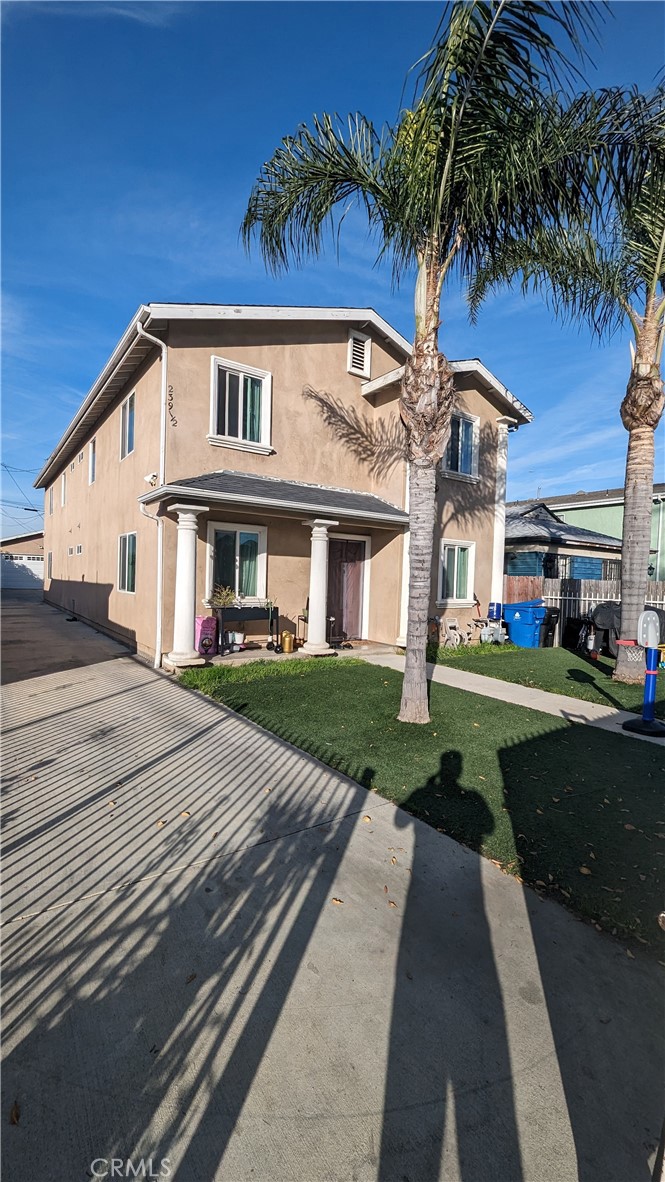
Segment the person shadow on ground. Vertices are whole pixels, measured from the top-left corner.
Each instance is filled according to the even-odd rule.
[[[413,829],[413,862],[396,970],[379,1173],[380,1182],[429,1182],[458,1175],[463,1182],[519,1182],[523,1179],[503,1003],[484,904],[479,860],[454,842],[444,844],[432,824],[453,836],[463,832],[467,846],[480,853],[485,838],[494,830],[494,819],[481,795],[462,786],[462,757],[456,750],[441,754],[439,773],[411,793],[404,806],[412,816],[398,810],[395,823]],[[413,819],[420,815],[430,823],[426,826]]]

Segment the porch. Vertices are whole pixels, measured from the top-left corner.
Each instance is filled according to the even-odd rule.
[[[225,588],[235,604],[232,616],[260,616],[263,622],[247,623],[248,638],[266,641],[268,631],[289,632],[305,641],[298,651],[307,656],[328,654],[340,643],[363,644],[378,643],[381,651],[396,645],[406,607],[405,555],[408,513],[374,494],[232,472],[218,472],[164,486],[140,499],[146,504],[158,500],[165,530],[165,560],[163,634],[167,644],[172,634],[172,647],[163,655],[165,664],[175,669],[217,658],[199,650],[196,639],[196,617],[213,612],[216,588]],[[264,649],[229,655],[254,660]]]

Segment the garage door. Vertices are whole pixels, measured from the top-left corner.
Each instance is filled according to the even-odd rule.
[[[6,589],[38,589],[43,587],[44,569],[44,562],[43,555],[34,556],[28,555],[3,554],[0,561],[0,585]]]

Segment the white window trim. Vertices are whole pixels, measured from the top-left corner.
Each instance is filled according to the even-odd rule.
[[[339,539],[361,541],[365,543],[365,557],[363,561],[362,582],[361,616],[360,639],[365,640],[369,638],[370,579],[371,561],[371,535],[365,535],[335,532],[329,532],[329,539]]]
[[[89,442],[88,449],[88,484],[90,485],[96,481],[96,436]],[[93,454],[94,456],[94,462],[95,470],[93,476]]]
[[[61,478],[61,507],[64,507],[66,504],[66,491],[67,479],[66,472],[63,471]]]
[[[219,356],[213,354],[211,361],[210,427],[207,439],[209,444],[247,452],[266,455],[273,454],[274,450],[271,443],[272,415],[272,373],[264,370]],[[261,402],[261,438],[260,442],[248,441],[232,436],[220,435],[216,433],[217,417],[217,371],[220,367],[231,371],[260,379],[262,383]]]
[[[209,607],[213,589],[214,563],[214,534],[216,530],[252,532],[258,534],[259,541],[257,561],[257,595],[253,597],[245,597],[241,602],[249,607],[258,606],[265,602],[267,595],[267,527],[246,522],[242,523],[218,521],[209,521],[207,529],[206,594],[203,602],[204,606]]]
[[[120,433],[119,456],[120,463],[134,453],[135,448],[136,430],[136,404],[135,389],[122,402],[120,408]],[[127,451],[123,454],[124,437],[123,422],[123,408],[128,405],[131,398],[134,398],[134,442],[131,451]]]
[[[117,581],[115,590],[120,594],[136,595],[136,584],[133,590],[129,590],[125,588],[120,588],[120,568],[121,540],[123,537],[128,538],[132,535],[137,540],[137,535],[136,531],[129,531],[126,533],[118,535],[117,564]],[[137,541],[135,543],[135,563],[136,561],[138,548]],[[135,585],[136,583],[136,572],[135,574]]]
[[[443,569],[444,547],[468,548],[469,552],[467,579],[467,589],[473,590],[475,579],[475,564],[476,542],[466,539],[454,539],[446,537],[440,540],[437,586],[437,594],[436,607],[443,607],[453,606],[458,607],[473,607],[476,599],[467,597],[459,599],[454,598],[448,599],[443,597]]]
[[[471,483],[479,483],[480,417],[455,408],[450,420],[456,417],[473,424],[472,451],[472,470],[471,474],[458,472],[445,466],[445,451],[440,466],[441,473],[444,477]]]
[[[54,507],[54,487],[52,484],[49,489],[48,504],[48,508],[49,516],[53,515]]]
[[[82,544],[77,544],[75,550],[76,550],[76,554],[77,556],[82,555],[83,551],[83,548]]]
[[[348,334],[347,355],[347,370],[350,374],[364,378],[369,379],[371,375],[371,337],[368,335],[355,329],[350,329]],[[362,368],[353,367],[353,339],[362,341],[364,345],[364,360]]]

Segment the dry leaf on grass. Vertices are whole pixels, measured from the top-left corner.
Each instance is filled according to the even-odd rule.
[[[633,824],[629,823],[624,823],[624,829],[631,831],[635,830],[636,827]]]
[[[15,1100],[11,1108],[9,1118],[10,1124],[15,1125],[19,1125],[20,1115],[20,1108],[18,1103],[19,1102]]]
[[[344,901],[339,898],[335,897],[334,896],[331,900],[332,904],[340,905],[344,903]]]
[[[627,948],[626,953],[627,957],[631,959],[635,959],[635,957],[633,953],[628,949]]]
[[[590,875],[593,873],[592,872],[588,867],[584,866],[580,866],[579,868],[579,872],[584,875]]]

